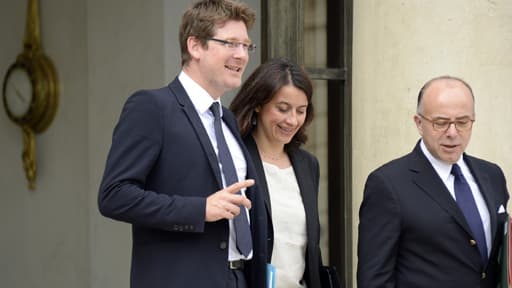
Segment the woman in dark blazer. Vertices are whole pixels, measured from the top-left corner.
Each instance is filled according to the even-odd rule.
[[[313,107],[311,101],[313,91],[311,81],[303,69],[285,58],[276,58],[259,66],[246,81],[232,102],[230,108],[237,118],[244,140],[256,168],[257,174],[256,184],[263,195],[269,220],[268,261],[276,267],[276,287],[282,288],[295,287],[320,287],[319,270],[322,262],[319,244],[320,227],[318,215],[317,201],[319,181],[319,167],[317,158],[299,147],[306,142],[305,128],[313,120]]]

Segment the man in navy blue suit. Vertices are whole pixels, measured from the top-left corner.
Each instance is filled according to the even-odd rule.
[[[223,132],[234,167],[232,175],[239,180],[232,185],[226,185],[225,173],[218,159],[219,143],[214,130],[214,116],[210,108],[214,102],[220,103],[221,96],[226,92],[240,86],[242,76],[249,59],[249,53],[255,49],[247,33],[255,21],[255,12],[244,4],[229,0],[202,0],[183,14],[179,37],[182,56],[182,72],[167,86],[159,89],[138,91],[127,100],[113,134],[113,138],[98,196],[99,210],[105,216],[132,224],[133,241],[131,271],[131,288],[188,287],[258,287],[265,287],[266,271],[266,219],[263,199],[254,185],[255,170],[241,139],[234,115],[224,107],[221,111]],[[252,243],[247,252],[239,251],[233,221],[244,212],[250,224],[249,239]]]
[[[368,176],[360,209],[357,282],[359,288],[389,287],[442,288],[464,288],[469,287],[496,288],[499,277],[498,255],[502,242],[507,203],[509,197],[503,172],[496,164],[468,155],[465,151],[470,139],[475,116],[474,96],[471,87],[461,79],[449,76],[441,76],[428,81],[420,91],[414,120],[421,138],[412,152],[377,169]]]

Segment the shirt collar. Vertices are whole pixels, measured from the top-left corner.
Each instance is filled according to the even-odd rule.
[[[450,176],[451,176],[451,172],[452,164],[442,161],[434,157],[427,148],[422,139],[420,143],[420,146],[422,151],[433,167],[436,171],[437,173],[443,181],[447,181]],[[467,167],[466,166],[463,160],[462,155],[456,163],[461,167]]]
[[[220,107],[223,107],[220,100],[214,100],[212,96],[203,88],[188,75],[182,70],[179,75],[178,78],[185,90],[198,113],[202,114],[208,111],[210,107],[215,101],[219,103]],[[220,110],[220,116],[222,117],[223,113],[221,108]]]

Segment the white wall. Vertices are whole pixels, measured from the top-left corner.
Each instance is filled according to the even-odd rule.
[[[366,178],[371,171],[386,162],[411,151],[419,136],[413,123],[418,91],[427,80],[436,76],[447,74],[461,77],[472,85],[476,100],[476,121],[474,125],[472,140],[468,148],[469,153],[497,163],[502,167],[507,178],[512,182],[512,129],[508,128],[512,120],[512,53],[512,2],[505,0],[486,1],[464,0],[403,1],[399,0],[363,0],[354,2],[353,77],[353,163],[354,250],[357,243],[358,211]],[[356,257],[353,262],[355,269]]]
[[[163,1],[117,1],[89,0],[87,6],[87,45],[89,57],[88,65],[89,91],[88,100],[89,114],[88,147],[90,176],[89,180],[90,242],[91,247],[90,252],[91,287],[129,287],[129,279],[131,233],[129,225],[102,217],[97,211],[97,194],[111,140],[112,131],[117,121],[124,102],[128,96],[138,89],[160,87],[167,83],[164,74],[166,64],[163,60],[164,54],[164,21],[165,13]]]
[[[0,112],[0,147],[1,151],[0,174],[0,182],[2,186],[2,199],[0,203],[0,221],[2,229],[0,240],[0,276],[2,287],[89,287],[88,254],[88,209],[87,202],[89,173],[87,164],[88,160],[87,127],[87,52],[86,47],[85,4],[80,1],[48,0],[41,6],[41,31],[43,48],[56,66],[61,86],[59,109],[53,123],[45,133],[36,136],[38,173],[35,191],[29,191],[21,163],[22,141],[21,130],[7,119],[3,109]],[[22,48],[27,1],[1,1],[0,6],[0,34],[2,38],[0,58],[0,73],[3,77],[8,68]]]

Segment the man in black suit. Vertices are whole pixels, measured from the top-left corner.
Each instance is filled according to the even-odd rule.
[[[417,110],[414,120],[421,138],[412,152],[386,164],[371,173],[368,177],[360,210],[357,283],[359,288],[386,287],[445,288],[496,287],[499,276],[498,254],[502,241],[507,202],[509,197],[503,172],[497,165],[468,155],[464,152],[470,140],[472,127],[475,118],[474,99],[471,87],[461,79],[449,76],[441,76],[428,81],[419,92]],[[462,171],[463,177],[451,171]]]
[[[183,15],[180,31],[180,43],[182,55],[182,72],[167,86],[159,89],[138,91],[127,100],[113,135],[113,139],[98,197],[99,209],[104,216],[132,224],[133,235],[131,281],[131,288],[198,287],[232,288],[265,287],[266,271],[266,219],[263,198],[253,186],[256,173],[239,133],[234,115],[220,105],[220,97],[226,92],[240,86],[242,75],[254,47],[246,31],[254,24],[255,12],[244,4],[229,0],[205,0],[198,2]],[[234,227],[243,214],[247,233],[240,234]],[[218,159],[226,159],[226,151],[232,157],[230,174]],[[237,240],[245,238],[243,249]],[[224,134],[220,141],[219,130]]]

